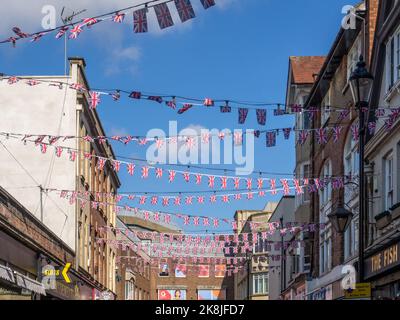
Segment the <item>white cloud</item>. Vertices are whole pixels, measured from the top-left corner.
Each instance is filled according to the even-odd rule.
[[[123,71],[127,71],[132,74],[137,74],[138,70],[138,63],[141,57],[141,48],[134,46],[124,48],[120,47],[112,49],[107,59],[105,64],[106,68],[104,71],[107,76],[117,75]]]

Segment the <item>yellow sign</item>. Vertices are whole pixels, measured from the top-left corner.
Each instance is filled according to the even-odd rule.
[[[353,290],[345,290],[345,299],[367,299],[371,298],[371,284],[369,283],[357,283],[356,286],[357,287]]]
[[[62,272],[62,275],[65,280],[67,283],[71,283],[71,281],[67,274],[67,273],[69,270],[71,266],[71,263],[67,263],[64,268]]]

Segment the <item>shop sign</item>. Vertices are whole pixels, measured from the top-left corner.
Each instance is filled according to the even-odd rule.
[[[356,287],[354,290],[350,289],[349,290],[345,290],[345,299],[370,299],[371,297],[371,284],[369,283],[358,283],[357,282]]]
[[[367,278],[372,277],[379,274],[389,270],[395,267],[400,266],[400,243],[396,243],[398,244],[391,245],[382,250],[365,260],[365,277]]]

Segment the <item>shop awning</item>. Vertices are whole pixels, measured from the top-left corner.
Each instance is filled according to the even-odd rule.
[[[13,271],[8,267],[1,265],[0,266],[0,278],[13,283],[15,282]]]
[[[41,283],[21,274],[17,272],[15,272],[16,279],[17,285],[23,288],[28,290],[45,296],[46,295],[46,291],[44,285]]]

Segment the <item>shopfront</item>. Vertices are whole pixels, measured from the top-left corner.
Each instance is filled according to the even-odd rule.
[[[399,239],[395,242],[391,242],[382,246],[369,255],[368,256],[365,261],[365,280],[371,282],[372,292],[372,299],[378,300],[395,299],[400,299],[400,241]]]

